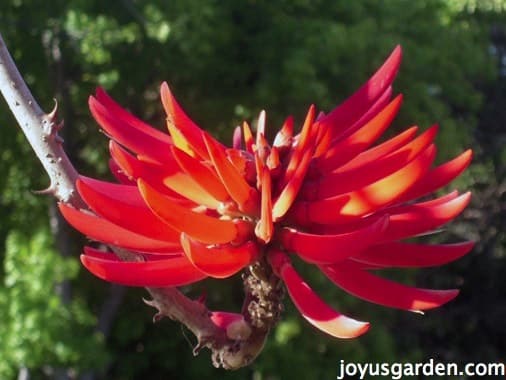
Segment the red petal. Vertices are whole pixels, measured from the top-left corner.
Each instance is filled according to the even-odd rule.
[[[384,217],[370,221],[369,224],[362,228],[352,232],[334,235],[319,235],[295,231],[287,228],[282,229],[280,235],[281,242],[286,250],[293,251],[297,253],[302,259],[310,263],[325,264],[336,263],[356,254],[375,243],[385,230],[388,224],[388,215]]]
[[[109,167],[110,171],[116,179],[119,182],[126,185],[135,185],[135,181],[130,177],[123,171],[115,160],[111,158],[110,160],[109,158]]]
[[[169,148],[169,144],[155,137],[141,129],[128,124],[121,119],[115,118],[109,113],[105,107],[94,98],[90,96],[89,101],[89,106],[92,114],[95,119],[108,134],[115,140],[124,146],[138,154],[144,155],[162,163],[173,164],[174,161],[170,154]]]
[[[158,219],[149,209],[144,202],[137,189],[129,186],[112,184],[84,177],[82,177],[76,182],[76,186],[83,199],[94,212],[115,224],[121,227],[152,239],[171,242],[175,242],[179,241],[179,233]]]
[[[382,157],[394,151],[403,146],[411,140],[415,135],[418,129],[419,128],[415,126],[408,129],[402,133],[388,140],[381,144],[367,150],[361,153],[354,158],[343,165],[340,169],[348,167],[352,167],[353,165],[358,166],[362,165],[363,163],[373,161]]]
[[[454,289],[450,290],[433,290],[410,287],[376,276],[366,271],[360,269],[359,265],[352,262],[344,262],[329,266],[321,266],[320,268],[327,277],[334,283],[349,293],[359,298],[388,307],[396,308],[413,311],[418,311],[430,309],[440,306],[448,302],[457,296],[459,291]]]
[[[410,244],[399,242],[391,242],[372,246],[351,257],[355,261],[380,267],[398,267],[415,268],[435,266],[439,266],[458,259],[468,253],[474,247],[474,242],[469,242],[454,244],[428,245],[422,244]]]
[[[331,147],[326,154],[315,160],[315,167],[322,172],[331,171],[350,160],[361,152],[369,147],[374,141],[378,139],[381,135],[388,127],[399,111],[402,100],[402,95],[399,95],[391,102],[386,107],[367,123],[355,131],[345,138],[333,143]]]
[[[367,160],[363,158],[360,160],[355,159],[343,165],[336,170],[338,172],[344,172],[358,168],[368,163],[375,162],[381,159],[399,152],[402,152],[406,154],[405,163],[409,162],[432,143],[433,143],[438,131],[438,126],[434,125],[413,140],[381,157],[378,157],[371,154]]]
[[[152,239],[123,228],[107,220],[87,212],[75,209],[60,202],[59,207],[62,214],[68,223],[85,235],[92,239],[108,244],[125,248],[129,250],[145,252],[170,253],[181,250],[179,242],[169,242]]]
[[[124,109],[109,96],[102,88],[98,87],[96,90],[96,99],[102,104],[109,114],[115,118],[120,119],[126,123],[147,134],[167,144],[171,144],[171,138],[166,134],[154,128],[131,114]]]
[[[384,235],[383,242],[398,240],[413,236],[430,231],[448,222],[456,217],[469,204],[471,197],[471,193],[469,192],[443,203],[421,204],[417,204],[399,207],[388,211],[390,215],[390,222]]]
[[[353,338],[364,334],[369,328],[369,324],[365,322],[357,321],[339,313],[326,304],[303,280],[294,269],[287,258],[281,268],[274,268],[283,280],[290,296],[297,308],[306,320],[314,326],[324,332],[332,336],[340,338]],[[271,265],[277,260],[273,255],[285,255],[280,252],[271,252]]]
[[[187,285],[204,279],[206,275],[192,265],[186,257],[182,256],[159,260],[143,262],[130,262],[118,261],[115,259],[108,260],[86,255],[81,255],[81,261],[86,268],[92,273],[103,280],[128,286],[163,287],[171,287]]]
[[[396,75],[399,68],[402,54],[400,46],[397,46],[385,62],[369,80],[357,91],[339,106],[322,119],[322,122],[334,126],[346,126],[350,125],[355,121],[359,119],[374,103],[391,85]]]

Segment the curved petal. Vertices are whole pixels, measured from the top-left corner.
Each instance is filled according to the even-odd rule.
[[[175,243],[179,241],[179,232],[164,223],[155,216],[145,204],[137,190],[134,192],[127,185],[114,191],[106,189],[112,188],[113,184],[108,185],[104,182],[82,177],[76,182],[76,186],[81,196],[93,211],[104,218],[121,227],[152,239]]]
[[[460,258],[472,250],[475,242],[468,242],[452,244],[427,245],[425,244],[411,244],[399,242],[391,242],[372,246],[360,252],[352,257],[353,260],[362,263],[384,268],[393,267],[416,268],[435,266],[440,266]]]
[[[395,241],[430,231],[450,221],[460,214],[469,203],[471,198],[470,191],[446,202],[442,203],[416,204],[398,207],[393,210],[389,210],[390,222],[380,242]]]
[[[260,219],[257,223],[255,230],[255,234],[262,242],[266,244],[270,241],[272,237],[274,232],[274,228],[272,212],[271,185],[271,177],[270,172],[268,168],[264,167],[262,171],[261,182],[261,214]]]
[[[135,181],[123,171],[116,161],[112,158],[110,158],[108,163],[111,174],[115,177],[117,181],[125,185],[135,185]]]
[[[63,203],[59,203],[58,205],[61,212],[68,223],[85,235],[94,240],[120,247],[133,251],[150,252],[155,252],[160,254],[171,253],[182,250],[179,242],[169,242],[152,239],[121,227],[107,220],[85,211],[75,209]]]
[[[371,220],[368,225],[349,233],[333,235],[319,235],[301,232],[286,228],[282,229],[280,235],[280,240],[286,250],[294,251],[304,260],[310,263],[325,264],[336,263],[356,254],[377,241],[385,230],[388,224],[388,215],[381,218]]]
[[[100,278],[107,281],[127,286],[160,287],[174,287],[187,285],[204,279],[206,275],[191,264],[185,256],[172,257],[167,259],[143,262],[131,262],[119,261],[114,258],[110,260],[87,255],[81,255],[81,262],[91,273]]]
[[[201,135],[202,131],[186,114],[177,102],[171,92],[166,82],[163,82],[161,86],[161,98],[163,106],[167,114],[169,123],[173,124],[191,147],[193,151],[197,153],[201,157],[205,159],[210,159],[205,145]]]
[[[236,201],[240,209],[246,213],[258,214],[258,206],[257,202],[258,198],[258,194],[256,190],[250,186],[228,159],[225,152],[221,146],[211,137],[207,133],[203,133],[203,139],[208,150],[209,155],[218,174],[223,184],[232,198]]]
[[[200,161],[194,158],[183,151],[173,147],[173,155],[181,168],[201,187],[212,196],[216,199],[223,202],[230,199],[226,189],[214,172]]]
[[[323,273],[334,283],[349,293],[357,297],[367,301],[389,307],[413,311],[419,311],[431,309],[442,305],[452,300],[458,295],[459,291],[455,289],[447,290],[433,290],[409,287],[392,281],[381,278],[361,269],[357,264],[348,261],[330,266],[319,266]]]
[[[418,130],[418,126],[413,126],[396,136],[390,139],[359,154],[354,158],[349,161],[339,168],[343,170],[352,166],[360,166],[367,162],[374,161],[404,146],[412,140],[416,134]]]
[[[238,232],[234,222],[215,218],[189,210],[173,202],[168,198],[161,194],[148,184],[141,179],[138,182],[139,189],[144,199],[151,210],[155,214],[169,226],[192,237],[201,242],[211,244],[220,244],[232,242],[238,236]]]
[[[182,232],[181,237],[181,244],[186,255],[192,264],[210,277],[219,278],[226,278],[235,274],[251,263],[257,256],[259,251],[258,247],[254,242],[250,241],[238,246],[233,246],[229,244],[218,246],[207,246],[192,239]]]
[[[163,166],[157,163],[143,161],[133,156],[129,153],[116,142],[111,139],[109,146],[110,155],[125,174],[134,179],[134,185],[136,185],[136,180],[142,178],[158,190],[171,197],[176,201],[189,207],[196,204],[182,195],[164,185],[164,178],[170,176],[179,179],[181,186],[184,186],[186,177],[175,165],[171,167]]]
[[[305,153],[294,173],[277,198],[273,203],[272,214],[274,221],[277,221],[283,217],[288,211],[297,197],[298,193],[309,167],[309,164],[312,158],[312,149],[308,149]]]
[[[96,90],[95,98],[103,105],[105,109],[111,116],[119,119],[137,129],[167,144],[171,144],[171,137],[155,128],[134,116],[123,108],[111,98],[103,88],[99,87]]]
[[[323,118],[322,122],[333,126],[335,130],[334,135],[339,131],[339,127],[351,125],[355,121],[360,118],[383,93],[390,87],[394,80],[399,68],[402,54],[400,46],[397,46],[390,55],[385,62],[365,84],[344,102]]]
[[[464,171],[470,164],[473,155],[472,150],[469,149],[464,152],[452,160],[445,163],[431,170],[409,190],[403,196],[400,200],[408,200],[415,199],[428,194],[446,185],[452,181]]]
[[[402,95],[398,95],[394,100],[367,123],[346,137],[332,144],[330,148],[326,153],[315,160],[314,166],[321,172],[326,172],[331,171],[350,160],[361,152],[369,147],[374,141],[378,139],[381,135],[388,127],[399,111],[402,100]]]
[[[422,153],[415,159],[396,172],[382,179],[367,186],[352,192],[321,200],[313,201],[303,201],[299,200],[295,202],[289,215],[298,223],[305,225],[312,223],[331,224],[340,222],[349,218],[355,218],[363,216],[395,202],[399,198],[425,174],[435,158],[435,146],[432,144]]]
[[[143,130],[126,123],[121,119],[113,117],[101,103],[93,97],[89,97],[89,107],[94,118],[107,133],[115,140],[122,145],[138,154],[144,155],[165,164],[172,165],[175,161],[171,156],[169,148],[169,144],[147,133]]]
[[[275,256],[286,256],[278,251],[270,251],[270,261],[273,266],[276,273],[281,277],[284,282],[289,294],[295,305],[305,319],[314,326],[324,332],[332,336],[340,338],[353,338],[364,334],[369,328],[369,323],[355,320],[339,313],[326,304],[302,279],[291,265],[288,258],[280,258]]]

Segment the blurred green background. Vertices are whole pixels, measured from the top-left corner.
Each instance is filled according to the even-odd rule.
[[[471,168],[451,186],[473,191],[472,205],[437,238],[447,241],[477,240],[477,247],[464,259],[441,268],[393,273],[391,277],[428,287],[461,287],[460,298],[443,308],[421,315],[387,309],[351,298],[310,270],[305,273],[322,296],[345,313],[373,323],[368,335],[352,341],[330,339],[306,324],[287,299],[283,321],[273,330],[265,350],[251,367],[232,372],[212,368],[208,352],[192,357],[193,336],[169,319],[153,325],[153,311],[141,301],[148,294],[142,289],[127,289],[97,280],[80,267],[77,259],[85,240],[66,226],[55,211],[53,198],[33,194],[49,182],[4,102],[0,102],[0,362],[0,379],[253,379],[335,379],[340,360],[371,362],[423,361],[430,358],[461,363],[504,361],[506,352],[506,181],[506,0],[363,0],[353,1],[317,0],[225,0],[221,1],[169,0],[71,0],[46,2],[31,0],[3,0],[0,10],[0,29],[23,75],[44,109],[50,111],[56,98],[64,125],[65,148],[82,174],[108,179],[107,141],[87,112],[87,97],[101,84],[121,103],[152,124],[164,129],[164,117],[158,95],[159,84],[166,79],[184,108],[202,126],[229,144],[234,126],[243,119],[252,121],[261,109],[267,109],[269,129],[277,129],[286,115],[293,114],[299,126],[310,103],[327,111],[356,89],[378,67],[397,43],[404,47],[404,60],[394,90],[405,95],[404,105],[390,132],[395,133],[415,123],[424,129],[436,122],[442,126],[438,140],[438,161],[446,160],[471,146],[476,154]],[[194,297],[205,291],[211,308],[239,310],[242,298],[240,279],[207,281],[185,290]]]

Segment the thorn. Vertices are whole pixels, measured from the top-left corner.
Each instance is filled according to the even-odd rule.
[[[56,99],[57,98],[53,98],[54,103],[54,107],[53,108],[47,115],[50,121],[54,121],[56,118],[57,113],[58,109],[58,103]]]
[[[54,186],[51,183],[46,189],[38,190],[32,190],[32,193],[39,195],[55,195],[56,190]]]
[[[159,306],[157,301],[153,299],[154,300],[148,300],[144,298],[142,298],[143,302],[149,306],[154,307],[160,314],[161,310]]]

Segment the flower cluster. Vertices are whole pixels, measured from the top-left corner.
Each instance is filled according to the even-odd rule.
[[[457,191],[429,200],[417,200],[448,184],[469,165],[472,153],[467,151],[450,161],[434,167],[436,125],[420,134],[416,126],[374,146],[398,112],[402,99],[400,95],[392,99],[392,85],[401,61],[401,48],[397,47],[382,66],[357,92],[328,114],[320,113],[311,105],[299,134],[294,134],[292,117],[287,119],[271,143],[266,138],[266,114],[260,113],[255,135],[246,122],[235,130],[232,148],[227,148],[198,127],[179,106],[165,82],[160,88],[170,135],[153,128],[124,110],[100,88],[88,101],[95,119],[110,139],[110,168],[120,183],[109,183],[81,176],[76,185],[89,210],[79,210],[60,203],[60,210],[69,223],[92,239],[141,254],[143,261],[121,261],[114,255],[87,247],[80,259],[87,269],[104,280],[131,286],[174,287],[190,284],[208,277],[227,278],[260,260],[268,262],[275,274],[283,281],[294,304],[311,324],[335,337],[350,338],[364,333],[369,325],[342,315],[326,304],[299,275],[291,264],[295,256],[317,267],[332,283],[359,298],[389,307],[420,311],[440,306],[457,296],[458,290],[432,290],[409,287],[378,276],[371,271],[395,267],[403,268],[436,266],[455,260],[470,251],[472,243],[434,245],[409,243],[404,240],[433,230],[455,218],[469,203],[470,193],[459,195]]]

